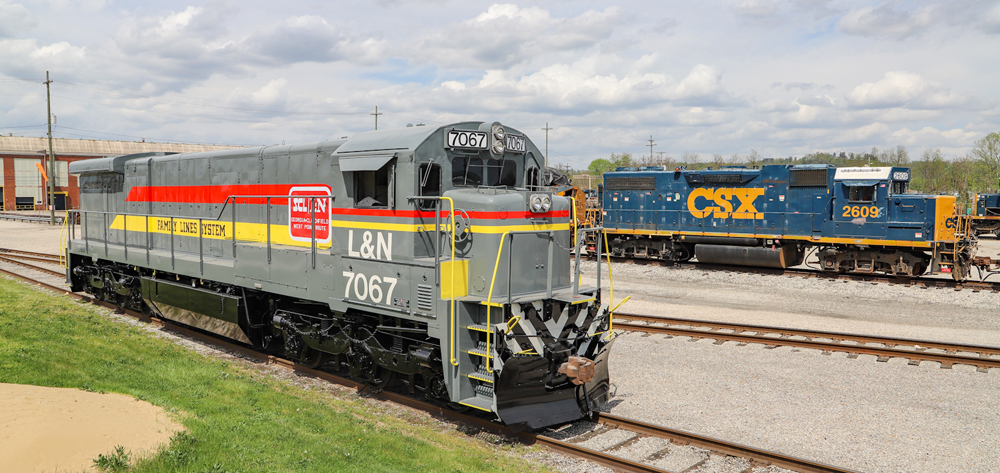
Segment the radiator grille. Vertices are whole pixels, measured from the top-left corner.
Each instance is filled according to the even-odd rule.
[[[417,287],[417,309],[425,311],[430,311],[433,309],[434,295],[434,286],[419,284]]]
[[[650,176],[648,177],[624,177],[610,176],[605,179],[605,189],[614,191],[629,190],[655,190],[655,177]]]
[[[736,174],[705,174],[703,177],[705,183],[722,184],[742,184],[743,180],[742,173]]]
[[[817,170],[791,170],[789,177],[789,185],[792,187],[801,187],[818,186],[825,187],[828,183],[828,169],[819,169]]]

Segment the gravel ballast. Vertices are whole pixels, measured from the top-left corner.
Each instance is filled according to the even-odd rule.
[[[610,370],[618,395],[605,407],[613,414],[864,472],[1000,472],[1000,382],[1000,369],[982,373],[972,366],[957,365],[948,370],[931,361],[909,366],[907,359],[894,358],[882,363],[867,354],[852,359],[845,353],[822,355],[820,351],[785,347],[770,349],[758,344],[742,345],[731,341],[717,346],[715,340],[628,333],[620,336],[610,360]],[[615,300],[633,296],[620,310],[648,314],[1000,346],[1000,294],[850,282],[614,263]],[[594,263],[584,263],[585,283],[594,284]],[[715,471],[715,457],[694,471]]]

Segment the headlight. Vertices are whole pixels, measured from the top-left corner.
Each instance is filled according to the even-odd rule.
[[[492,128],[492,132],[496,140],[503,141],[506,134],[504,128],[500,125],[494,125]]]
[[[492,149],[494,154],[503,154],[505,150],[505,148],[504,144],[502,140],[495,140],[493,144]]]
[[[533,194],[530,198],[529,203],[530,211],[534,213],[540,213],[547,212],[551,207],[552,203],[550,195],[540,194]]]
[[[543,207],[543,196],[536,194],[530,197],[530,211],[536,213],[544,212]]]

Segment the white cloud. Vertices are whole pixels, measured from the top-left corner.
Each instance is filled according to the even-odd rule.
[[[548,11],[537,7],[520,8],[512,4],[494,4],[486,11],[471,19],[441,28],[443,32],[424,37],[408,55],[423,63],[431,62],[441,66],[453,68],[481,68],[491,69],[506,68],[529,60],[539,55],[578,50],[589,48],[610,37],[620,20],[621,10],[617,7],[610,7],[602,11],[589,10],[573,18],[553,18]]]
[[[985,32],[993,34],[1000,34],[1000,4],[998,4],[986,12],[983,16],[979,27]]]
[[[46,70],[51,63],[59,64],[60,68],[71,69],[82,65],[86,56],[86,51],[84,47],[76,47],[64,41],[43,46],[38,46],[36,39],[19,39],[17,40],[0,40],[0,57],[4,58],[5,66],[15,69],[29,69]]]
[[[878,108],[901,107],[916,109],[938,109],[963,106],[968,104],[969,100],[965,97],[954,93],[946,87],[939,83],[926,80],[916,74],[901,72],[887,72],[879,82],[858,84],[847,97],[848,103],[852,106],[858,108]]]
[[[768,0],[741,0],[738,4],[733,7],[733,12],[738,16],[749,20],[762,21],[767,23],[771,23],[779,19],[778,6],[776,2]]]
[[[927,7],[920,8],[913,12],[898,10],[899,0],[889,0],[876,7],[867,6],[852,10],[843,16],[837,23],[837,30],[843,33],[871,37],[887,37],[902,39],[919,33],[927,28],[932,22],[931,8]]]
[[[12,38],[34,27],[38,24],[37,20],[23,5],[14,3],[15,4],[0,3],[0,38]]]

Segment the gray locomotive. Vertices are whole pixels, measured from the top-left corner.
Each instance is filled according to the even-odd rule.
[[[579,418],[607,399],[609,392],[608,357],[611,341],[609,308],[601,305],[600,287],[579,287],[579,272],[571,275],[572,204],[541,185],[543,155],[524,134],[495,122],[464,122],[440,127],[419,126],[362,133],[351,138],[310,143],[185,154],[146,153],[74,162],[69,169],[80,178],[81,209],[69,237],[67,279],[75,290],[235,339],[310,366],[327,365],[382,388],[395,378],[410,390],[456,407],[493,412],[507,425],[536,428]]]

